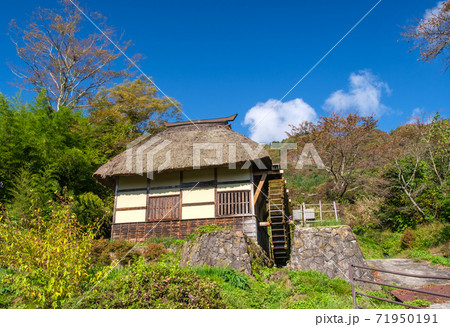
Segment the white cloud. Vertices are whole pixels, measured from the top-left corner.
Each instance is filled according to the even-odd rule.
[[[349,80],[350,84],[348,93],[341,89],[331,94],[325,102],[324,107],[327,110],[335,112],[341,112],[356,111],[360,114],[365,116],[373,114],[379,116],[388,108],[380,102],[383,92],[390,94],[391,92],[387,83],[381,81],[368,70],[362,70],[357,73],[351,73]]]
[[[430,32],[430,29],[438,29],[436,25],[432,24],[430,24],[430,20],[438,17],[441,11],[444,4],[444,1],[441,1],[437,2],[436,6],[432,8],[426,10],[422,18],[416,28],[416,32],[421,33],[426,33],[427,31]]]
[[[287,102],[283,102],[274,99],[270,99],[263,103],[258,103],[247,112],[244,121],[244,125],[249,125],[250,138],[258,142],[265,143],[269,143],[273,141],[280,141],[288,136],[284,133],[291,130],[290,125],[297,125],[305,121],[313,121],[316,119],[317,115],[314,109],[301,99],[298,98]]]
[[[444,2],[445,1],[439,1],[436,5],[436,6],[430,9],[427,9],[425,12],[423,19],[425,19],[425,20],[436,16],[441,10],[443,6]]]
[[[414,109],[413,110],[407,122],[407,124],[413,124],[417,122],[418,121],[422,121],[427,124],[432,122],[432,117],[426,115],[426,110],[423,108],[418,107]]]

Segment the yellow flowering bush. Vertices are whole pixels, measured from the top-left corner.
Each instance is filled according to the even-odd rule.
[[[72,211],[72,202],[64,197],[51,204],[51,214],[47,217],[41,215],[39,209],[34,210],[28,219],[20,220],[14,220],[4,213],[0,225],[0,267],[6,268],[13,273],[4,276],[0,283],[7,286],[15,300],[16,306],[35,307],[42,308],[59,307],[65,299],[80,295],[89,285],[97,280],[102,272],[95,274],[91,267],[91,260],[90,256],[92,244],[95,234],[93,227],[81,227]]]

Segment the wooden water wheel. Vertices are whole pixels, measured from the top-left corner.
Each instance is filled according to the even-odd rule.
[[[276,266],[280,267],[286,265],[290,255],[290,237],[289,214],[289,208],[285,185],[285,181],[283,177],[269,180],[268,205],[268,211],[269,215],[268,218],[270,226],[271,246],[271,253]]]

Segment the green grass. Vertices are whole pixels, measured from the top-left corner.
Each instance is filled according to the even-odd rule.
[[[416,299],[416,300],[404,303],[420,307],[429,307],[431,303],[428,300],[424,299]]]
[[[329,279],[325,274],[315,271],[293,271],[286,269],[260,267],[253,278],[230,268],[208,267],[180,268],[176,256],[168,254],[161,261],[149,263],[146,267],[141,260],[129,266],[114,270],[97,286],[96,290],[84,300],[81,308],[111,308],[118,307],[148,308],[181,308],[187,305],[191,307],[203,307],[203,304],[194,302],[196,297],[203,300],[206,307],[219,305],[223,307],[239,309],[252,308],[275,309],[286,308],[331,309],[353,308],[350,283],[340,278]],[[15,300],[14,295],[10,290],[0,289],[3,293],[0,297],[0,307],[5,308],[13,306],[18,307],[26,306],[26,303],[21,304],[19,299]],[[359,297],[358,304],[368,308],[396,308],[398,307],[376,300]],[[363,291],[377,296],[390,298],[388,289],[379,291]],[[148,300],[135,301],[129,297],[137,296],[135,292],[141,292]],[[218,302],[208,300],[208,294],[213,294],[216,287],[219,292],[214,295]],[[77,298],[67,300],[66,306],[71,307],[78,302]],[[6,270],[0,268],[0,281],[2,275],[11,273]],[[192,299],[185,296],[190,292],[194,296]]]
[[[115,269],[98,285],[99,293],[91,295],[90,302],[86,303],[86,307],[150,307],[154,308],[209,307],[244,308],[261,308],[265,309],[278,308],[337,309],[353,308],[350,283],[340,278],[331,279],[322,273],[315,271],[293,271],[286,269],[261,267],[257,265],[253,271],[255,276],[250,277],[242,273],[229,268],[209,267],[183,268],[179,267],[179,252],[168,252],[160,256],[157,262],[153,262],[147,268],[141,261],[120,269]],[[402,233],[377,230],[354,231],[366,259],[376,258],[408,256],[416,260],[426,260],[436,264],[450,266],[449,258],[431,254],[426,246],[441,246],[448,241],[448,225],[434,224],[420,227],[415,231],[415,238],[410,249],[403,249],[401,245]],[[0,267],[0,307],[26,307],[27,304],[16,298],[14,290],[8,289],[8,285],[1,283],[2,279],[7,275],[9,279],[14,275],[8,270]],[[358,296],[358,304],[367,308],[403,308],[398,306],[365,297]],[[380,297],[391,299],[390,288],[383,287],[377,291],[362,290],[363,292]],[[149,242],[163,243],[167,247],[184,241],[168,238],[152,238]],[[196,231],[196,235],[222,230],[216,226],[207,226]],[[337,227],[335,220],[320,224],[320,226]],[[143,301],[129,297],[136,296],[134,292],[142,292]],[[211,296],[218,301],[212,301]]]
[[[322,220],[324,221],[317,220],[314,222],[312,222],[306,223],[310,226],[304,226],[307,227],[312,227],[316,228],[327,227],[333,227],[337,228],[338,227],[343,226],[343,224],[341,220],[337,220],[334,219],[330,220]],[[301,222],[300,225],[302,224]]]
[[[444,244],[449,241],[449,224],[435,222],[430,224],[419,226],[414,232],[415,237],[410,249],[402,249],[401,240],[403,233],[387,231],[376,230],[360,231],[356,230],[355,232],[358,243],[366,259],[374,259],[402,257],[408,257],[414,260],[419,261],[423,260],[428,261],[432,264],[437,264],[445,266],[450,266],[450,258],[441,255],[431,254],[430,248]]]
[[[363,254],[366,259],[380,259],[385,258],[383,251],[379,243],[372,239],[372,238],[364,236],[357,236],[357,240]]]
[[[226,272],[231,269],[203,267],[200,268],[192,268],[199,276],[213,280],[219,285],[221,295],[228,308],[241,309],[255,308],[270,309],[290,308],[295,309],[305,308],[310,309],[334,309],[353,308],[350,284],[345,280],[338,278],[331,279],[322,273],[315,271],[293,271],[277,268],[261,268],[259,273],[252,279],[239,272],[233,272],[234,278],[227,278]],[[359,298],[358,304],[371,308],[397,308],[399,307],[381,301],[364,298]],[[390,298],[388,291],[365,291],[377,296]],[[242,283],[241,279],[247,282]]]
[[[414,260],[424,260],[428,261],[433,264],[436,264],[445,266],[450,267],[450,259],[442,256],[434,255],[430,253],[426,250],[415,250],[413,251],[412,251],[408,254],[409,258],[413,259]]]

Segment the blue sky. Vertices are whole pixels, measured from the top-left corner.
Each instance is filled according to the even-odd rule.
[[[444,73],[442,62],[438,61],[428,64],[417,61],[418,51],[408,53],[409,45],[401,39],[402,26],[408,24],[415,17],[422,17],[427,9],[435,7],[438,2],[425,0],[383,0],[283,101],[279,101],[289,90],[378,0],[340,1],[331,0],[317,1],[196,1],[78,0],[83,8],[100,12],[108,18],[108,23],[133,42],[126,54],[142,53],[146,58],[139,64],[143,71],[151,77],[165,93],[181,102],[184,112],[192,119],[204,119],[239,114],[233,125],[234,129],[259,141],[267,141],[283,137],[283,131],[289,123],[294,124],[305,119],[314,119],[333,110],[344,111],[351,107],[363,113],[376,112],[380,128],[386,131],[408,121],[409,117],[418,113],[431,114],[438,110],[448,118],[450,103],[450,73]],[[4,3],[0,15],[0,43],[1,47],[0,78],[0,92],[12,97],[18,90],[9,84],[15,79],[6,62],[18,62],[7,32],[8,22],[14,18],[21,24],[37,5],[36,1],[17,0]],[[40,0],[39,5],[49,8],[58,6],[57,0]],[[86,23],[85,30],[94,33],[94,27]]]

